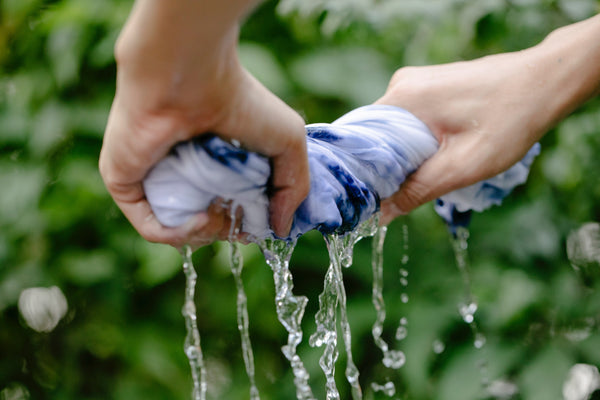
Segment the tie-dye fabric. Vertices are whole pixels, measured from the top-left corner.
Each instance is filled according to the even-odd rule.
[[[426,126],[412,114],[398,107],[383,105],[370,105],[353,110],[330,124],[312,124],[306,126],[311,185],[309,194],[296,212],[293,226],[288,239],[294,239],[315,228],[325,234],[350,231],[378,211],[380,202],[394,193],[409,175],[438,150],[438,142]],[[270,166],[267,158],[245,150],[211,135],[202,135],[190,141],[177,145],[169,155],[155,166],[144,181],[146,196],[159,221],[166,226],[179,226],[196,213],[206,210],[213,200],[219,197],[243,208],[242,230],[259,239],[273,236],[268,219],[268,198]],[[469,210],[481,211],[493,204],[498,204],[517,185],[525,182],[532,160],[539,152],[539,145],[535,145],[525,158],[507,171],[493,178],[451,193],[438,200],[436,210],[449,225],[460,224],[464,218],[456,218]]]

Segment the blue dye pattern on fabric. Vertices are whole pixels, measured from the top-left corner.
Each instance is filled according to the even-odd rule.
[[[216,141],[214,135],[206,135],[206,139],[203,135],[198,138],[192,139],[196,149],[203,148],[210,156],[224,165],[234,165],[236,161],[240,165],[245,164],[248,158],[248,152],[240,148],[229,146],[222,146],[217,139]]]
[[[326,141],[327,142],[332,143],[336,142],[339,138],[334,132],[325,128],[314,128],[310,129],[307,129],[307,135],[312,138],[318,140]]]
[[[438,150],[438,142],[426,126],[412,114],[398,107],[383,105],[370,105],[353,110],[332,123],[307,125],[307,148],[311,181],[310,192],[296,212],[294,222],[288,239],[294,239],[315,228],[324,233],[344,233],[353,229],[379,210],[380,200],[391,196],[411,173]],[[274,236],[268,221],[268,198],[270,167],[268,158],[239,148],[214,136],[203,136],[197,139],[177,145],[173,152],[155,166],[144,181],[146,196],[157,218],[163,225],[172,227],[181,225],[198,212],[206,210],[212,201],[219,197],[243,208],[242,230],[257,239]],[[540,150],[537,143],[523,159],[507,171],[493,178],[443,196],[436,202],[435,209],[451,228],[468,223],[468,215],[471,211],[480,211],[500,202],[517,185],[525,182],[531,163]]]

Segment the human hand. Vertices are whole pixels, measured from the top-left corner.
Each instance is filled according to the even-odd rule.
[[[556,31],[538,46],[520,52],[495,55],[471,61],[434,66],[402,68],[395,73],[385,95],[375,103],[396,105],[410,111],[428,126],[440,143],[439,150],[405,181],[397,193],[382,202],[382,223],[389,223],[392,219],[444,194],[489,178],[506,170],[522,158],[533,144],[537,141],[556,123],[597,92],[600,85],[600,46],[596,43],[590,47],[580,46],[600,34],[600,16]]]
[[[136,5],[117,43],[117,88],[107,125],[99,161],[101,174],[112,197],[138,232],[149,241],[166,243],[177,247],[187,244],[198,246],[229,237],[231,220],[228,208],[217,203],[204,213],[200,213],[181,227],[167,229],[157,221],[144,195],[142,180],[153,165],[165,156],[176,143],[206,132],[215,133],[226,139],[239,141],[244,147],[271,158],[273,173],[270,203],[271,225],[278,235],[285,236],[291,225],[294,211],[308,193],[309,182],[304,123],[301,117],[262,85],[240,66],[236,54],[237,26],[234,22],[227,31],[196,32],[207,27],[193,17],[193,11],[164,9],[179,6],[177,2],[143,2]],[[205,12],[206,2],[194,3]],[[214,23],[220,30],[224,24]],[[169,12],[178,17],[172,19]]]

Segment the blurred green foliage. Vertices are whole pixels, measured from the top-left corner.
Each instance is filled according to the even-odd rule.
[[[104,127],[114,91],[115,71],[112,47],[132,4],[115,0],[1,0],[0,9],[0,397],[14,400],[22,392],[36,399],[189,399],[191,378],[183,350],[184,326],[180,311],[184,285],[178,252],[166,246],[147,243],[132,229],[106,193],[96,167]],[[576,361],[600,365],[600,295],[597,287],[586,288],[570,266],[564,250],[567,233],[583,223],[600,219],[600,101],[592,100],[545,137],[527,185],[519,188],[503,205],[473,217],[470,245],[472,291],[480,304],[476,319],[488,342],[482,350],[474,349],[472,333],[456,311],[465,289],[455,264],[445,227],[428,205],[391,224],[386,243],[384,293],[389,310],[384,335],[390,341],[401,316],[408,319],[408,337],[395,345],[406,353],[408,363],[397,372],[384,368],[369,331],[376,316],[371,304],[370,240],[358,243],[354,266],[345,272],[355,355],[365,390],[370,391],[368,383],[394,379],[401,399],[477,399],[481,383],[480,363],[486,361],[488,377],[510,380],[519,387],[518,399],[559,399],[566,372]],[[588,17],[599,10],[600,2],[592,0],[429,0],[384,0],[326,1],[282,0],[265,2],[243,26],[240,56],[249,70],[311,122],[330,121],[353,107],[371,102],[380,95],[393,71],[400,66],[448,62],[533,46],[554,28]],[[198,250],[194,256],[200,278],[197,290],[199,323],[209,374],[210,398],[241,399],[249,397],[235,320],[235,295],[224,243],[217,243]],[[255,352],[258,385],[263,399],[294,399],[291,369],[279,351],[287,335],[275,317],[272,276],[255,246],[246,246],[244,278],[249,301],[251,336]],[[306,294],[310,300],[304,322],[305,338],[314,331],[314,314],[328,260],[322,238],[314,231],[301,239],[292,259],[297,294]],[[59,285],[69,301],[69,313],[52,333],[37,333],[27,327],[17,308],[18,295],[27,287]],[[409,303],[401,303],[398,269],[401,264],[402,225],[409,227]],[[310,348],[304,340],[299,350],[310,373],[316,395],[324,399],[322,375],[317,362],[321,350]],[[343,356],[337,368],[343,398],[350,396],[343,380]]]

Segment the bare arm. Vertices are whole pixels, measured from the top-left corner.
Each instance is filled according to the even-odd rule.
[[[271,198],[271,225],[281,237],[289,230],[295,210],[308,192],[309,184],[304,125],[302,118],[245,71],[237,59],[236,48],[240,20],[251,10],[254,0],[176,0],[145,0],[136,2],[116,45],[117,75],[117,88],[106,129],[100,160],[100,170],[108,190],[131,223],[146,239],[179,246],[185,243],[200,245],[225,236],[228,231],[228,216],[217,209],[201,214],[181,228],[164,228],[155,218],[144,196],[141,182],[151,167],[164,156],[175,143],[206,132],[216,133],[225,138],[238,140],[249,149],[272,158],[274,193]]]
[[[386,93],[377,103],[400,106],[412,112],[426,123],[440,142],[440,150],[406,181],[395,195],[383,202],[384,223],[418,206],[451,191],[491,177],[505,170],[522,158],[529,148],[557,123],[586,101],[597,94],[600,89],[600,15],[554,31],[540,45],[518,52],[494,55],[471,61],[443,65],[400,69],[394,75]]]

